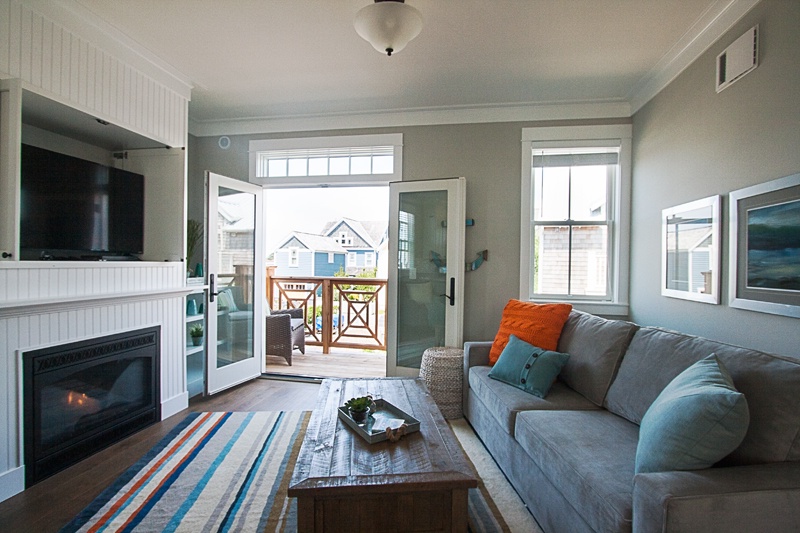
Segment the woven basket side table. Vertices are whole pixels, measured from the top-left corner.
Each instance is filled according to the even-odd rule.
[[[462,407],[463,349],[448,347],[433,347],[425,350],[423,354],[420,371],[420,378],[424,381],[441,412],[445,419],[459,418],[463,416]]]

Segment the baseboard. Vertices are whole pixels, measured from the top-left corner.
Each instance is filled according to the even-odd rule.
[[[0,474],[0,503],[23,491],[25,487],[25,479],[24,466],[21,466]]]
[[[174,397],[162,402],[161,407],[161,420],[164,420],[188,408],[188,391],[186,391]]]

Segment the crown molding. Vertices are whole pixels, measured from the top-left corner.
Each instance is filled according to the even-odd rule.
[[[203,121],[189,117],[189,133],[197,137],[238,134],[275,133],[389,127],[396,127],[503,122],[519,122],[553,120],[622,118],[631,116],[630,105],[626,102],[586,102],[582,103],[554,103],[415,109],[389,110],[359,113],[276,117],[255,117],[236,119]]]
[[[632,113],[635,113],[667,86],[716,42],[761,0],[719,0],[709,7],[693,26],[651,70],[641,79],[630,93],[627,99],[630,103]],[[709,83],[713,84],[713,78]]]

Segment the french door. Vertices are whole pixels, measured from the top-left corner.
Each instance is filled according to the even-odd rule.
[[[264,316],[263,311],[265,284],[262,188],[249,183],[206,172],[207,198],[208,260],[209,303],[207,313],[207,393],[212,394],[259,376],[262,370]]]
[[[462,347],[463,310],[465,211],[465,178],[449,178],[445,179],[390,183],[389,257],[388,286],[387,376],[418,376],[423,353],[428,347],[441,346]]]

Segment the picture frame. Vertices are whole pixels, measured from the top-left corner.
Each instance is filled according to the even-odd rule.
[[[800,318],[800,174],[795,174],[761,184],[730,192],[729,303],[731,307],[791,317]]]
[[[712,304],[720,304],[721,234],[720,214],[721,210],[721,195],[715,195],[662,210],[662,245],[661,294],[670,297]]]

